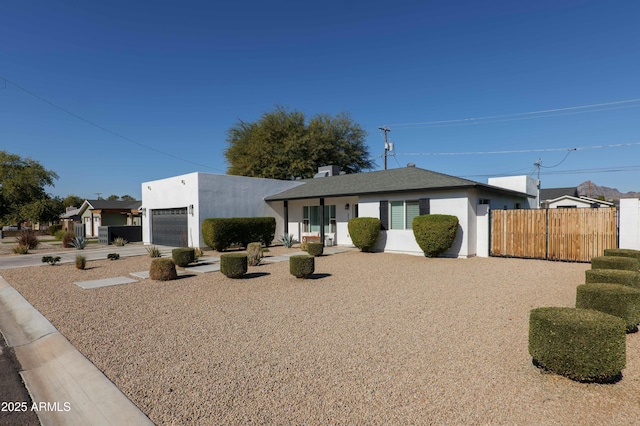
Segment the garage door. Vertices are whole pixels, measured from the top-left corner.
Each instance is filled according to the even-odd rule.
[[[173,209],[160,209],[152,210],[152,243],[154,244],[181,247],[188,247],[188,225],[187,208],[175,208]]]

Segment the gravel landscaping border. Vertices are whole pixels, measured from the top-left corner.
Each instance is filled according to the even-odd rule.
[[[614,385],[578,383],[534,368],[527,350],[529,310],[540,306],[574,306],[577,285],[582,284],[588,264],[500,258],[434,259],[408,255],[353,252],[317,257],[314,276],[303,281],[290,275],[288,261],[251,267],[245,279],[230,279],[219,273],[191,275],[165,282],[142,280],[138,283],[85,290],[72,282],[119,276],[147,269],[152,259],[143,256],[111,261],[90,261],[85,271],[76,270],[72,264],[3,270],[0,274],[157,424],[536,424],[634,424],[640,416],[640,334],[627,335],[627,365],[621,381]],[[277,246],[268,253],[275,256],[288,250]]]

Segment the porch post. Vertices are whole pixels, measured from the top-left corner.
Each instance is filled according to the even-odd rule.
[[[283,202],[284,206],[284,232],[285,236],[289,234],[288,223],[289,220],[288,215],[288,200],[284,200]]]
[[[324,204],[324,198],[320,198],[320,241],[324,248],[324,245],[325,237],[324,230],[325,213]]]

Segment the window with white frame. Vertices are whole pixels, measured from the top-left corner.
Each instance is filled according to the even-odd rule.
[[[390,207],[390,229],[412,229],[412,224],[413,218],[420,215],[419,200],[412,200],[410,201],[393,201],[389,203]]]
[[[308,233],[320,233],[321,219],[321,206],[303,206],[303,232]],[[324,234],[336,232],[336,205],[324,205]]]

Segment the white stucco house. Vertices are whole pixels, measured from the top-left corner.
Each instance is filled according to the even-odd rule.
[[[553,199],[547,200],[545,204],[547,208],[610,208],[615,207],[614,203],[583,196],[577,197],[568,195],[564,195]]]
[[[276,239],[285,234],[293,234],[297,241],[308,235],[318,236],[326,244],[352,246],[347,226],[348,220],[354,217],[378,217],[383,227],[375,250],[422,254],[410,229],[413,217],[422,214],[448,214],[458,216],[460,226],[454,246],[444,255],[454,257],[466,257],[488,254],[488,212],[490,208],[529,208],[537,203],[537,186],[526,176],[499,183],[505,186],[484,184],[411,166],[402,168],[353,174],[337,174],[334,167],[326,167],[313,179],[286,181],[235,176],[195,173],[142,183],[143,239],[144,243],[204,247],[200,229],[203,220],[212,217],[274,216],[277,220]]]

